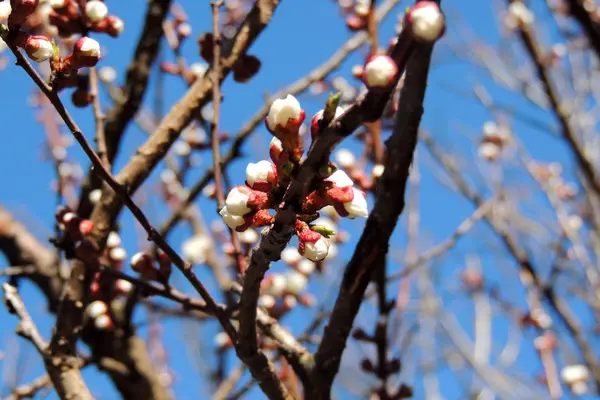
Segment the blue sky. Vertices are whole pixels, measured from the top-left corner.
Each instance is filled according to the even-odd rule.
[[[274,93],[327,59],[350,35],[338,14],[334,2],[322,0],[282,1],[272,23],[250,50],[263,61],[261,71],[249,84],[241,85],[230,79],[223,85],[222,129],[234,134],[262,103],[265,92]],[[5,145],[0,146],[0,178],[0,202],[24,222],[44,241],[51,234],[55,201],[50,185],[55,173],[50,162],[40,160],[44,144],[44,133],[33,117],[34,111],[28,104],[28,96],[33,87],[28,75],[11,64],[0,76],[3,94],[0,98],[0,123]],[[493,14],[488,2],[468,0],[446,0],[443,5],[449,16],[449,33],[437,48],[426,100],[423,126],[450,148],[459,148],[462,154],[473,155],[475,151],[462,134],[474,136],[490,115],[474,101],[456,94],[450,87],[468,91],[473,82],[491,82],[484,73],[453,57],[446,44],[458,39],[456,24],[464,24],[481,39],[498,43]],[[201,360],[209,365],[214,356],[211,339],[217,330],[216,323],[198,324],[171,320],[162,325],[170,364],[176,374],[173,387],[178,399],[196,399],[199,393],[207,393],[208,383],[200,377]],[[420,248],[426,248],[448,236],[473,210],[470,205],[439,183],[435,174],[430,173],[431,159],[420,148],[419,157],[423,174],[420,191],[421,227]],[[466,255],[474,250],[483,250],[489,255],[482,258],[490,280],[500,282],[518,282],[510,260],[497,256],[499,245],[492,233],[480,223],[473,234],[460,242],[450,258],[441,261],[437,280],[455,279]],[[146,2],[141,0],[120,1],[106,0],[111,13],[121,16],[126,22],[125,33],[117,40],[103,36],[98,39],[106,50],[101,65],[113,65],[120,73],[120,79],[134,48]],[[0,325],[0,349],[9,355],[17,349],[27,354],[27,365],[19,382],[28,382],[43,371],[39,357],[28,344],[14,337],[13,330],[17,322],[0,307],[0,317],[4,323]],[[332,303],[345,261],[350,258],[353,243],[357,242],[364,221],[350,221],[343,224],[353,235],[326,276],[312,283],[319,301]],[[544,160],[568,160],[558,142],[516,121],[515,126],[522,140],[535,150],[535,156]],[[266,157],[269,135],[262,126],[244,148],[249,157],[234,163],[230,169],[232,182],[242,182],[244,165]],[[471,336],[472,303],[457,290],[445,289],[439,292]],[[45,312],[45,304],[30,285],[23,285],[22,294],[46,338],[49,334],[54,319]],[[195,34],[210,30],[210,1],[184,1]],[[91,389],[100,399],[116,399],[116,394],[106,378],[93,367],[83,373]],[[116,166],[120,168],[125,164],[135,148],[145,140],[145,134],[131,125]],[[132,218],[126,210],[122,215],[124,244],[129,254],[135,253],[140,240]],[[527,112],[534,112],[550,124],[552,120],[516,97],[487,84],[495,97]],[[448,369],[442,369],[439,377],[446,399],[459,399],[464,394]],[[524,351],[513,373],[524,374],[541,370],[536,353]],[[178,77],[166,77],[165,105],[172,105],[186,89]],[[302,331],[313,312],[296,311],[284,321],[295,332]],[[80,110],[69,108],[88,137],[94,132],[90,109]],[[410,2],[404,1],[381,27],[381,41],[392,38],[395,16]],[[300,99],[309,117],[323,106],[323,98],[304,96]],[[167,216],[166,209],[154,204],[147,212],[154,224],[160,224]],[[338,72],[347,77],[352,65],[362,63],[365,52],[359,52],[347,60]],[[508,323],[499,320],[494,340],[498,349],[506,339]],[[361,326],[370,327],[375,318],[372,306],[366,306],[360,316]],[[191,231],[182,225],[169,238],[177,246]],[[392,240],[392,249],[402,249],[406,241],[403,229],[398,229]],[[75,145],[69,148],[69,158],[80,161],[86,169],[88,164],[79,148]],[[183,48],[190,61],[199,61],[193,39]],[[201,200],[200,205],[209,221],[217,217],[213,205]],[[352,359],[362,352],[372,354],[372,350],[351,344],[347,356]],[[522,297],[520,286],[508,284],[506,290],[506,298]],[[201,174],[211,161],[206,155],[190,179]],[[199,267],[198,274],[215,290],[214,281]],[[157,170],[141,191],[151,191],[158,174]],[[407,368],[402,379],[422,381]],[[178,275],[174,280],[183,290],[190,291]],[[356,149],[358,144],[350,139],[341,146]],[[260,399],[263,395],[253,390],[247,399]],[[145,321],[144,313],[138,312],[135,320]],[[343,398],[353,398],[348,392],[339,392]],[[416,383],[417,399],[423,388]],[[169,51],[165,49],[165,59],[171,59]],[[3,365],[2,376],[6,378],[7,370]],[[485,174],[487,166],[477,165]],[[146,330],[142,327],[139,334],[146,336]],[[186,346],[194,342],[193,352]]]

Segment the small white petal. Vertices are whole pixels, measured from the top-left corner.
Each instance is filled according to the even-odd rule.
[[[349,214],[348,218],[352,219],[356,217],[368,217],[368,207],[367,203],[366,198],[363,192],[357,189],[353,188],[354,196],[351,202],[344,203],[344,208]]]
[[[281,258],[284,262],[288,264],[293,265],[297,263],[303,259],[302,255],[298,252],[297,248],[291,246],[284,249],[281,254]]]
[[[339,188],[350,187],[354,185],[354,183],[352,180],[344,171],[341,170],[337,170],[325,180],[332,182]]]
[[[315,262],[324,260],[327,256],[329,249],[329,240],[323,237],[322,237],[314,243],[308,242],[304,243],[304,251],[303,255],[308,259]]]
[[[248,244],[254,244],[259,238],[258,234],[257,233],[254,229],[247,229],[247,230],[239,234],[239,238],[241,243]]]
[[[219,213],[222,217],[224,222],[229,228],[234,229],[235,229],[240,226],[245,224],[244,218],[241,216],[230,214],[227,208],[228,207],[223,207]]]
[[[262,160],[256,163],[248,163],[246,170],[246,181],[248,185],[253,186],[257,182],[267,182],[270,173],[272,174],[274,169],[273,165],[270,161],[266,160]]]
[[[238,188],[234,187],[229,193],[227,197],[225,202],[227,209],[228,213],[233,215],[242,216],[246,214],[252,210],[247,206],[249,196],[241,192]]]

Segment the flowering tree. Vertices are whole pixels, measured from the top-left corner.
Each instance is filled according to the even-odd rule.
[[[117,83],[118,72],[102,58],[121,38],[128,18],[112,14],[110,0],[3,0],[0,5],[3,68],[9,60],[18,64],[1,74],[27,74],[34,90],[31,96],[57,177],[53,187],[58,204],[53,220],[54,232],[43,240],[6,208],[0,208],[0,248],[6,259],[3,288],[7,310],[18,318],[4,321],[37,349],[45,372],[32,382],[9,386],[11,398],[33,397],[50,387],[63,399],[90,399],[104,395],[95,382],[105,375],[123,399],[163,399],[191,395],[198,397],[197,388],[177,389],[176,377],[186,373],[180,362],[169,362],[179,343],[169,317],[208,331],[185,342],[186,352],[201,348],[198,359],[206,360],[203,395],[221,399],[255,395],[274,399],[350,397],[382,399],[464,397],[465,390],[480,398],[561,398],[600,391],[600,368],[595,337],[600,271],[598,263],[600,185],[595,130],[597,68],[600,55],[600,9],[590,0],[537,1],[508,0],[473,6],[490,14],[496,5],[500,31],[488,44],[455,17],[446,17],[437,1],[416,1],[399,11],[400,0],[335,1],[351,37],[327,61],[268,99],[234,137],[222,128],[229,120],[227,101],[243,83],[251,86],[271,60],[249,49],[276,25],[280,0],[216,1],[201,8],[212,16],[210,25],[200,27],[186,12],[194,3],[148,0],[141,30],[123,82]],[[426,91],[454,98],[442,107],[466,118],[450,137],[442,135],[454,118],[439,126],[439,113],[424,105]],[[432,53],[451,56],[465,79],[435,83],[429,75]],[[52,315],[49,329],[24,292],[32,282]],[[164,114],[166,78],[187,86]],[[450,235],[430,247],[421,237],[421,216],[431,233]],[[531,140],[531,132],[553,134],[555,151],[539,154],[547,139]],[[137,130],[148,135],[133,149],[125,144],[127,135]],[[387,15],[398,15],[394,33],[383,22]],[[252,152],[241,154],[255,136],[261,145]],[[478,134],[459,135],[466,125],[476,125]],[[86,178],[77,174],[78,165],[90,165]],[[86,159],[75,161],[70,153],[82,149]],[[406,204],[406,227],[397,229]],[[197,161],[199,155],[211,165],[203,169]],[[428,208],[420,195],[436,200]],[[237,86],[227,86],[229,74]],[[443,76],[453,67],[442,65]],[[243,165],[241,174],[230,166]]]

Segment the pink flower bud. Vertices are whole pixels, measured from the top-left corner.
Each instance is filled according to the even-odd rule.
[[[101,57],[100,45],[97,41],[88,37],[84,36],[78,40],[75,44],[73,54],[76,60],[79,67],[91,67],[95,66]]]
[[[330,245],[329,240],[324,237],[320,234],[316,232],[310,231],[316,234],[316,235],[299,235],[301,241],[300,242],[298,250],[303,255],[308,259],[314,262],[322,261],[326,258],[329,250]]]
[[[29,36],[25,42],[23,47],[28,56],[34,61],[38,62],[42,62],[51,58],[54,54],[54,49],[51,41],[44,36]]]
[[[85,14],[89,21],[94,23],[102,20],[106,18],[108,14],[108,9],[104,2],[97,0],[91,0],[86,3],[85,8]]]
[[[133,270],[138,273],[142,274],[146,271],[150,270],[154,270],[153,260],[151,256],[144,252],[137,252],[131,259],[130,263]]]
[[[414,39],[420,42],[431,43],[439,39],[445,33],[445,17],[437,4],[432,1],[421,1],[409,10],[405,18],[406,24],[406,28],[411,34]]]
[[[398,69],[396,64],[393,59],[386,55],[376,55],[370,57],[367,61],[364,68],[363,81],[367,87],[371,89],[386,88],[393,84],[394,84]]]
[[[281,142],[278,138],[274,137],[273,137],[270,143],[269,154],[270,152],[270,158],[271,158],[273,162],[277,163],[283,150],[283,147]]]
[[[124,23],[122,19],[116,16],[110,16],[106,18],[107,23],[107,27],[106,32],[112,37],[118,37],[124,30]]]
[[[227,197],[225,202],[228,213],[233,215],[242,216],[250,212],[252,208],[248,207],[249,198],[250,198],[246,188],[238,186],[233,188],[229,193]]]
[[[79,230],[82,236],[86,236],[90,234],[93,231],[94,225],[92,221],[88,219],[85,219],[80,222],[79,226]]]
[[[323,109],[319,111],[313,116],[311,123],[311,135],[313,139],[316,137],[319,129],[319,125],[321,121],[323,118],[324,111]],[[335,112],[334,119],[334,120],[341,116],[345,111],[342,107],[337,107]]]

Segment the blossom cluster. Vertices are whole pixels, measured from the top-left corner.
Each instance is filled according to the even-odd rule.
[[[15,46],[22,48],[30,59],[39,63],[49,60],[51,70],[56,76],[54,80],[57,88],[77,86],[76,72],[82,68],[95,66],[101,58],[101,51],[99,42],[87,36],[88,32],[104,33],[114,37],[120,36],[124,28],[124,23],[119,17],[109,14],[108,8],[104,2],[99,0],[90,0],[86,2],[80,2],[73,0],[14,0],[0,3],[0,22],[8,25],[8,37]],[[59,45],[66,47],[71,52],[62,58]],[[56,43],[52,38],[62,38],[61,43]],[[83,35],[73,40],[73,35]]]
[[[219,211],[226,225],[241,233],[252,227],[266,226],[273,223],[274,218],[268,210],[273,209],[281,202],[283,194],[295,171],[300,167],[303,150],[301,136],[299,132],[306,115],[299,102],[294,96],[288,95],[284,98],[275,100],[272,104],[265,120],[266,127],[275,137],[271,140],[269,152],[271,159],[247,164],[245,185],[232,188],[225,201],[225,206]],[[353,180],[342,170],[336,170],[324,177],[315,185],[314,190],[302,201],[302,209],[298,211],[295,233],[299,240],[298,252],[311,261],[318,262],[326,258],[331,247],[329,237],[336,233],[326,227],[312,223],[318,216],[318,212],[325,207],[332,206],[340,216],[351,218],[368,216],[366,194],[353,186]],[[313,116],[311,124],[311,135],[314,140],[322,128],[323,119],[327,116],[331,119],[339,118],[345,111],[333,104],[329,109],[320,110]]]

